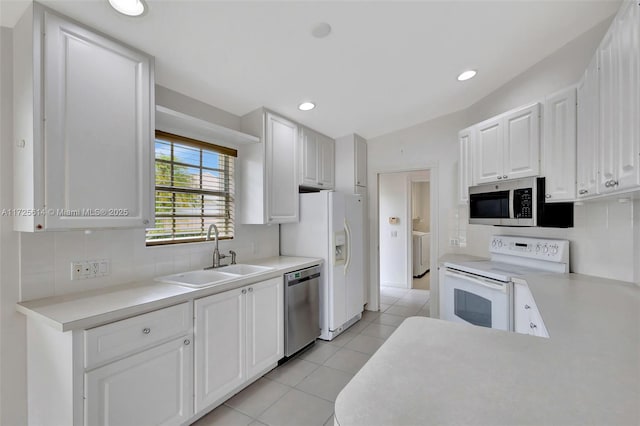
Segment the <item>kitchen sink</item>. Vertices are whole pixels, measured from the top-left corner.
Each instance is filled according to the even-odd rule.
[[[235,279],[268,271],[274,269],[270,267],[246,264],[235,264],[213,269],[197,270],[174,274],[155,278],[156,281],[195,288],[205,287],[222,284]]]
[[[243,276],[255,274],[268,271],[274,269],[271,267],[263,266],[247,264],[235,264],[222,267],[217,269],[217,271],[228,273],[237,274]]]
[[[229,272],[223,272],[216,270],[196,270],[194,271],[184,272],[155,278],[155,280],[165,283],[174,284],[190,287],[197,288],[220,284],[240,277],[242,275]]]

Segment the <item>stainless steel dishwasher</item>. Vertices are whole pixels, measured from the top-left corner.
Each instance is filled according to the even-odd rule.
[[[319,289],[321,274],[321,266],[315,266],[286,274],[284,279],[285,289],[285,356],[289,357],[312,342],[320,335],[319,316]]]

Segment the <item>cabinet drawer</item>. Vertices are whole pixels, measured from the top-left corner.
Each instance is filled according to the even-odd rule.
[[[85,341],[85,368],[89,369],[110,360],[128,355],[150,347],[174,337],[189,333],[192,325],[191,304],[186,302],[181,304],[148,313],[84,331]]]

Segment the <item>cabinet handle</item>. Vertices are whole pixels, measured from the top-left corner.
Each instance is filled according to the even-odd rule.
[[[583,189],[579,191],[579,195],[583,195],[588,193],[588,190],[584,189]]]
[[[145,328],[142,330],[143,334],[150,334],[151,331],[150,328]]]
[[[145,225],[149,224],[149,220],[145,219],[144,221],[143,219],[143,224]]]
[[[545,198],[549,199],[553,196],[551,194],[545,194]]]
[[[253,288],[249,288],[248,290],[250,293],[253,292]]]
[[[531,307],[529,305],[525,304],[524,307],[524,309],[531,309]]]
[[[321,182],[317,182],[317,183],[319,186],[323,186],[323,183]]]
[[[502,178],[502,176],[498,176],[497,179],[501,180]]]
[[[610,182],[610,186],[613,187],[618,185],[618,181],[614,180],[611,180]]]
[[[609,188],[611,185],[611,181],[606,181],[608,182],[604,182],[606,183],[604,184],[606,188]]]
[[[189,339],[185,339],[183,343],[185,344],[183,345],[189,345],[191,343]]]
[[[533,329],[537,328],[537,325],[531,322],[530,324],[530,328]]]
[[[246,288],[245,290],[244,288],[242,291],[242,294],[246,294],[247,292]]]
[[[503,175],[503,179],[507,179],[509,177],[507,175]]]
[[[359,185],[360,185],[360,181],[357,181],[356,184]]]

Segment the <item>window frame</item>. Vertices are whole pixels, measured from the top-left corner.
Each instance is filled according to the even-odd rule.
[[[173,153],[170,160],[159,160],[172,166],[177,165],[184,167],[198,167],[200,171],[200,182],[202,183],[203,166],[202,162],[203,150],[223,155],[226,160],[228,157],[237,158],[237,150],[235,149],[159,130],[156,130],[154,135],[153,182],[154,201],[153,205],[154,217],[158,218],[156,193],[160,191],[174,193],[179,192],[203,196],[206,195],[223,196],[225,206],[224,211],[229,221],[232,232],[232,236],[221,236],[219,240],[233,240],[235,236],[235,193],[232,189],[235,185],[235,165],[232,169],[230,164],[225,164],[224,168],[220,169],[229,178],[224,180],[226,191],[209,191],[201,189],[188,190],[180,188],[177,192],[175,187],[156,184],[156,167],[157,163],[155,141],[159,139],[171,143],[172,153],[174,143],[200,150],[200,166],[174,161]],[[204,216],[204,202],[201,208],[202,214],[190,216],[177,216],[199,218],[203,223],[203,236],[175,239],[169,239],[148,240],[148,229],[155,229],[155,218],[153,228],[146,228],[145,233],[145,243],[147,247],[203,242],[206,241],[206,229],[203,221],[210,216]],[[175,217],[175,200],[171,203],[174,214],[159,216],[167,218]],[[175,218],[170,232],[175,236]]]

